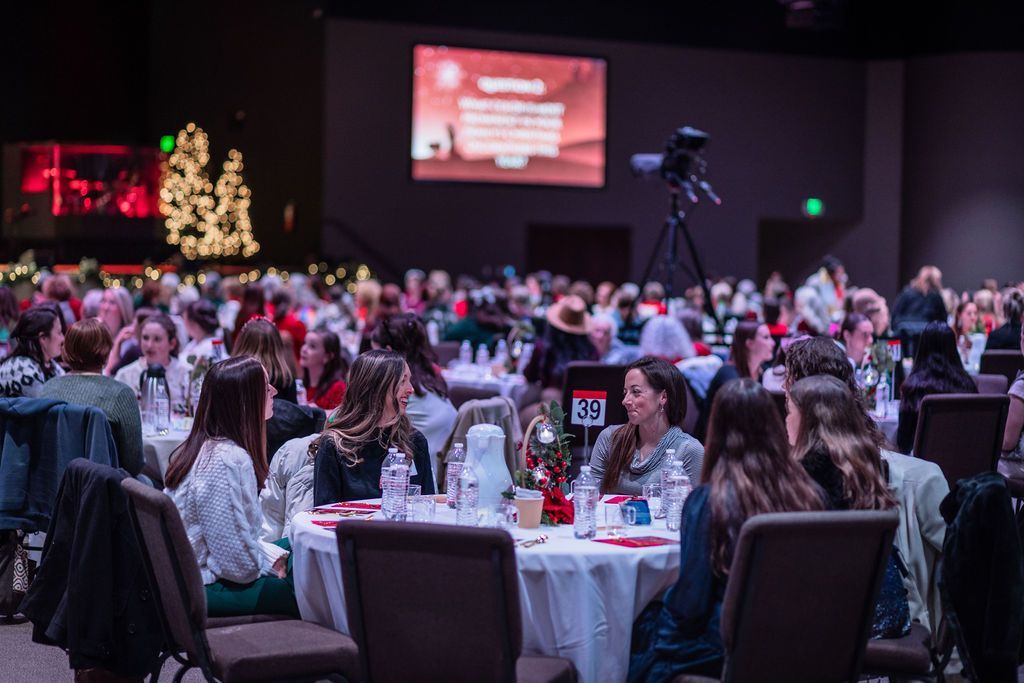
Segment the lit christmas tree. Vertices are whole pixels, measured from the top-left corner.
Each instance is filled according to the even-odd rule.
[[[160,194],[160,211],[166,217],[167,243],[177,246],[188,260],[218,258],[240,254],[249,258],[261,248],[253,237],[248,212],[250,204],[250,191],[241,178],[242,156],[237,150],[231,149],[215,188],[205,171],[209,160],[209,141],[204,131],[190,122],[176,137],[174,150],[166,161],[163,185]]]

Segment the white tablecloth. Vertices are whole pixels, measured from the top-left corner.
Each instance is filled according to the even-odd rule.
[[[574,538],[571,525],[527,530],[513,529],[512,536],[517,539],[535,538],[541,532],[551,536],[546,544],[515,550],[519,575],[524,654],[559,656],[573,660],[582,682],[622,682],[627,676],[632,623],[649,602],[678,579],[680,556],[679,543],[645,548],[628,548]],[[292,546],[296,595],[302,618],[348,634],[341,571],[334,531],[313,525],[309,513],[300,513],[293,520]],[[631,536],[659,535],[678,540],[678,533],[665,530],[664,520],[656,520],[654,525],[628,528]],[[454,524],[454,511],[439,504],[436,522]],[[598,512],[599,524],[603,524],[603,503]],[[316,519],[332,519],[326,515],[317,515]],[[597,538],[606,537],[601,529]]]
[[[167,469],[171,452],[187,438],[190,430],[172,429],[165,435],[143,435],[143,450],[146,472],[150,476],[157,474],[161,481]]]
[[[493,391],[494,395],[498,395],[516,400],[526,391],[528,384],[522,375],[511,374],[500,377],[478,373],[469,373],[453,369],[444,369],[441,373],[449,387],[456,386],[474,389]]]

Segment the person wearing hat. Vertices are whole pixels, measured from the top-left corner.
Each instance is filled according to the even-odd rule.
[[[540,400],[546,404],[552,400],[560,400],[567,366],[571,361],[600,361],[599,354],[589,339],[590,315],[583,299],[575,295],[568,295],[551,305],[546,311],[547,327],[543,336],[538,342],[529,363],[524,371],[524,375],[528,381],[537,383],[542,391]]]

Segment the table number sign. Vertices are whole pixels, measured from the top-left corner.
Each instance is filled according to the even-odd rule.
[[[900,362],[902,359],[902,349],[901,340],[897,339],[892,339],[887,342],[890,355],[894,362]]]
[[[574,390],[572,394],[571,417],[571,424],[580,425],[587,427],[598,426],[604,426],[605,422],[607,398],[607,392],[601,391]]]

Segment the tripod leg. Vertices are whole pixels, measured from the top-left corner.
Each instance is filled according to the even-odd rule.
[[[696,270],[705,299],[705,309],[715,322],[720,335],[723,330],[722,322],[718,317],[711,300],[711,295],[706,276],[696,247],[684,218],[680,216],[677,222],[677,224],[683,235]]]
[[[667,219],[663,225],[657,241],[651,252],[649,259],[639,283],[642,287],[649,279],[660,252],[662,243],[664,242],[666,235],[670,228],[671,221]]]

